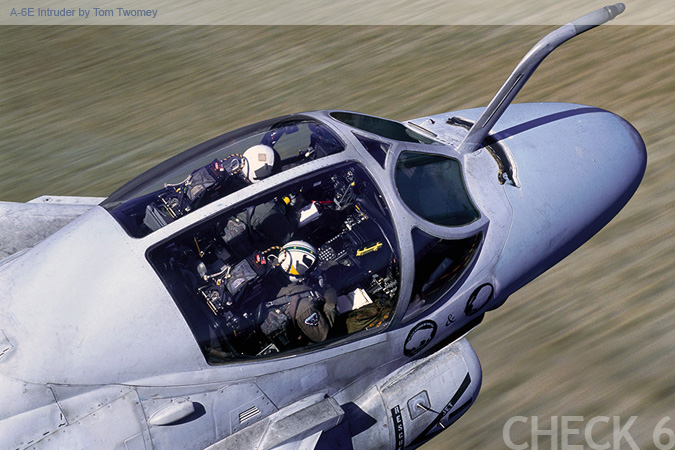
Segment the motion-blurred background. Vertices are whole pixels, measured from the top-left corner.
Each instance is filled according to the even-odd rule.
[[[554,27],[514,26],[445,26],[359,27],[355,26],[101,27],[0,26],[0,201],[26,201],[44,194],[106,196],[127,180],[177,152],[242,125],[282,114],[337,107],[400,120],[485,105],[529,48]],[[672,151],[675,146],[675,26],[603,26],[577,37],[553,53],[541,66],[515,101],[559,101],[581,103],[608,109],[627,119],[641,132],[648,149],[647,173],[635,196],[613,222],[579,250],[513,296],[468,336],[484,367],[483,387],[477,403],[459,422],[430,443],[424,449],[504,449],[503,426],[513,416],[527,416],[527,424],[514,425],[509,435],[516,444],[530,443],[531,416],[538,416],[539,428],[550,429],[551,416],[584,416],[584,421],[571,423],[582,432],[570,436],[570,444],[585,444],[584,427],[593,416],[620,416],[622,426],[638,415],[629,432],[641,449],[655,448],[652,432],[665,416],[674,418],[664,425],[675,430],[675,217],[675,188]],[[600,444],[611,441],[613,423],[594,426],[593,440]],[[551,447],[550,438],[541,438],[539,448]]]

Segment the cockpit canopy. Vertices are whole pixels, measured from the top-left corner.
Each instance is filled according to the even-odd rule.
[[[228,197],[205,215],[193,216],[149,248],[146,256],[181,311],[209,364],[302,352],[326,344],[347,342],[384,329],[397,317],[405,323],[454,293],[476,260],[483,240],[482,228],[456,239],[448,230],[477,222],[481,214],[469,196],[459,160],[447,155],[443,144],[398,122],[355,113],[334,111],[311,113],[266,121],[229,133],[188,150],[146,172],[112,194],[103,205],[132,237],[142,238],[210,203]],[[395,225],[390,208],[397,204],[408,209],[409,220]],[[247,190],[253,195],[235,194],[260,178],[270,179],[260,189]],[[281,172],[326,156],[324,165],[317,161],[290,176]],[[401,270],[414,271],[412,286],[401,286]],[[401,261],[399,242],[413,242]],[[258,148],[261,160],[249,161],[252,149]],[[254,179],[246,175],[254,166],[261,168]],[[411,293],[399,308],[401,292]]]
[[[208,362],[214,364],[245,358],[262,357],[311,347],[319,343],[342,340],[355,333],[381,327],[389,321],[397,301],[400,284],[397,241],[390,215],[373,181],[360,164],[347,162],[314,173],[270,193],[224,211],[195,228],[191,228],[152,248],[148,254],[149,260],[166,285],[190,326]],[[288,262],[293,254],[305,259],[302,272]]]
[[[247,149],[261,144],[272,149],[275,155],[272,173],[277,173],[300,164],[345,150],[344,145],[327,127],[311,119],[295,119],[274,123],[265,122],[226,134],[184,152],[168,160],[131,181],[114,193],[103,204],[132,237],[143,237],[185,215],[250,184],[247,167],[258,162],[248,161],[244,156]]]

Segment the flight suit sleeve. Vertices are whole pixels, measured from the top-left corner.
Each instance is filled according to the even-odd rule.
[[[324,294],[325,302],[323,306],[323,310],[331,328],[335,326],[335,322],[338,314],[337,309],[337,294],[335,288],[328,288]]]

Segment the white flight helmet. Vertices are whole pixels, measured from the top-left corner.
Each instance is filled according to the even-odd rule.
[[[291,241],[283,246],[283,250],[280,256],[280,266],[289,276],[292,281],[297,281],[301,279],[313,269],[316,263],[317,257],[317,251],[315,247],[304,241]]]
[[[274,151],[270,146],[259,144],[248,148],[243,155],[246,161],[243,171],[244,176],[254,184],[272,174],[273,167],[275,162],[275,156]]]

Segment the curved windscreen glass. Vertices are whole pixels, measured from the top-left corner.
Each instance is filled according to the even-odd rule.
[[[459,162],[452,158],[440,155],[406,151],[401,153],[396,163],[395,178],[396,186],[403,201],[412,211],[421,217],[437,225],[450,226],[459,226],[468,224],[478,219],[480,215],[470,198],[465,186]]]
[[[319,123],[309,120],[294,120],[270,125],[261,124],[232,132],[198,146],[168,160],[138,177],[111,195],[102,205],[112,214],[131,236],[143,237],[191,212],[263,178],[311,160],[341,151],[345,148],[338,138],[327,128]]]
[[[390,144],[373,139],[354,133],[355,136],[360,142],[369,154],[379,163],[381,167],[385,167],[386,156],[391,146]]]
[[[429,144],[437,143],[437,142],[414,131],[395,121],[356,113],[346,112],[333,112],[329,114],[335,119],[350,126],[390,139],[406,142]]]
[[[383,327],[391,318],[398,296],[400,278],[398,272],[396,239],[390,216],[372,180],[358,164],[348,163],[309,175],[276,191],[230,209],[152,248],[147,257],[181,310],[208,362],[218,364],[238,359],[271,356],[276,354],[301,351],[325,343],[338,341],[360,331]]]
[[[413,227],[412,234],[415,262],[415,275],[411,298],[406,315],[407,320],[443,298],[447,297],[473,262],[478,253],[482,240],[482,232],[465,239],[444,239],[433,236]]]

